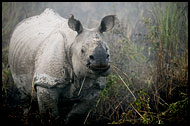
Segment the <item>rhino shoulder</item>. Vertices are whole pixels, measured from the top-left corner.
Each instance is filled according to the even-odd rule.
[[[44,77],[49,77],[64,81],[65,80],[70,76],[69,74],[71,70],[71,69],[66,59],[65,60],[66,55],[66,51],[64,47],[65,41],[66,43],[66,38],[57,31],[47,37],[44,42],[40,49],[38,50],[37,55],[35,61],[35,66],[34,71],[39,77],[39,73],[41,75],[48,75]]]

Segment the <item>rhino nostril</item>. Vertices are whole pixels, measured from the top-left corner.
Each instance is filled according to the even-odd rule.
[[[92,55],[91,55],[88,57],[92,60],[94,60],[94,56]]]
[[[110,55],[108,53],[107,57],[108,59]]]

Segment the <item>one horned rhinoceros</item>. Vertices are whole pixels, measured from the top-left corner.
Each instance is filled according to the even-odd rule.
[[[22,98],[24,98],[32,95],[38,102],[39,111],[42,115],[47,112],[51,113],[55,117],[59,117],[61,108],[65,106],[58,105],[61,101],[64,103],[71,102],[72,106],[65,119],[68,122],[77,118],[81,117],[85,118],[88,112],[96,102],[101,92],[105,86],[106,76],[111,72],[111,68],[109,64],[110,55],[108,46],[104,39],[103,33],[112,29],[115,23],[116,17],[113,15],[109,15],[103,18],[100,23],[99,27],[91,29],[84,28],[80,22],[81,21],[76,20],[72,14],[69,19],[65,19],[60,16],[51,9],[46,9],[42,14],[28,18],[19,23],[12,34],[9,50],[9,63],[14,81],[18,89],[23,92]]]

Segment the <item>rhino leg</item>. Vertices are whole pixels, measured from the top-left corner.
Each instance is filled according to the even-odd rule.
[[[96,104],[98,98],[101,91],[102,90],[92,89],[94,90],[90,89],[92,90],[88,90],[85,94],[81,101],[81,102],[74,104],[73,108],[72,109],[67,116],[66,120],[65,121],[66,124],[71,123],[73,123],[73,121],[77,121],[81,123],[83,123],[86,117],[86,116],[91,108]]]
[[[48,113],[46,112],[50,113],[50,116],[52,116],[56,118],[56,116],[57,118],[59,114],[58,111],[58,92],[57,94],[56,89],[49,89],[38,86],[37,87],[37,98],[38,102],[39,110],[42,116],[46,114]]]

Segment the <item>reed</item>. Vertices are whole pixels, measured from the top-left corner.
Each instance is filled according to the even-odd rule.
[[[180,85],[186,85],[188,77],[187,78],[188,58],[188,54],[187,56],[188,48],[188,23],[186,7],[181,3],[182,4],[174,3],[168,3],[166,8],[162,8],[159,6],[154,6],[152,9],[153,19],[155,23],[154,25],[152,22],[146,22],[149,29],[151,29],[150,34],[149,32],[149,37],[153,45],[156,56],[155,67],[156,67],[155,84],[153,84],[155,92],[155,95],[159,96],[161,94],[166,99],[171,99],[171,97],[176,88]],[[157,102],[159,102],[159,99],[157,99]]]

